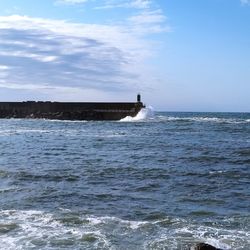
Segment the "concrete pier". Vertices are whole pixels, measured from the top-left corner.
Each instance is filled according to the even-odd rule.
[[[33,101],[21,102],[0,102],[0,118],[43,118],[48,119],[71,120],[119,120],[127,116],[135,117],[144,106],[140,99],[136,102],[126,103],[106,103],[78,102],[37,102]]]

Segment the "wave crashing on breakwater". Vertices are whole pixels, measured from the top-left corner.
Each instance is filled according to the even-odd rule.
[[[154,111],[153,107],[150,106],[146,108],[142,108],[139,112],[135,117],[128,116],[120,120],[122,122],[131,122],[146,121],[150,119],[154,119]]]

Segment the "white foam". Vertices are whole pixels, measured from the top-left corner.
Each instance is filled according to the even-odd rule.
[[[0,189],[0,193],[3,193],[17,190],[18,187],[16,186],[7,186],[9,187],[1,188]]]
[[[7,233],[0,235],[0,249],[11,250],[23,250],[37,247],[34,242],[40,242],[43,246],[47,249],[55,249],[51,245],[69,240],[74,242],[74,247],[84,246],[81,244],[93,244],[95,250],[105,248],[111,249],[110,243],[105,234],[97,228],[92,223],[88,224],[82,224],[77,226],[65,224],[53,214],[40,211],[31,211],[6,210],[4,211],[0,211],[0,224],[14,223],[18,225],[15,233]],[[93,237],[95,238],[94,242],[84,242],[84,238],[89,236]]]
[[[106,216],[102,217],[89,217],[88,220],[92,225],[108,224],[113,223],[121,225],[125,227],[126,228],[130,229],[135,230],[139,228],[144,225],[148,224],[148,222],[140,221],[135,221],[125,220],[115,217],[109,216]]]
[[[149,106],[146,108],[142,108],[139,112],[135,117],[128,116],[120,120],[122,122],[133,122],[144,121],[150,119],[152,119],[154,116],[154,111],[153,107]]]
[[[34,133],[50,133],[54,132],[52,130],[38,129],[15,129],[9,130],[11,129],[5,129],[7,130],[2,130],[0,131],[0,135],[14,135],[19,134]]]
[[[203,242],[211,245],[215,247],[227,250],[227,249],[231,249],[230,245],[226,243],[228,240],[228,234],[231,234],[233,230],[225,230],[213,227],[209,227],[192,225],[187,225],[184,227],[179,229],[173,230],[175,231],[174,235],[184,235],[186,234],[191,236],[194,240],[192,241],[197,242]],[[231,235],[230,238],[231,240]]]
[[[202,225],[197,225],[197,223],[183,219],[173,218],[149,221],[142,221],[124,220],[116,217],[108,216],[92,216],[76,214],[68,209],[64,209],[60,208],[58,212],[54,214],[41,211],[26,211],[10,210],[0,211],[0,224],[17,224],[15,232],[8,232],[0,235],[0,249],[15,250],[32,249],[36,247],[35,242],[39,242],[43,244],[42,249],[56,249],[50,244],[69,240],[74,244],[71,249],[82,249],[92,247],[92,249],[117,249],[124,247],[120,245],[119,239],[124,238],[138,240],[134,243],[142,249],[166,249],[182,249],[183,246],[189,246],[197,242],[204,242],[223,249],[242,249],[239,247],[245,247],[250,245],[249,238],[250,234],[248,229],[244,230],[229,229],[221,225],[208,226]],[[77,217],[82,223],[74,224],[74,219],[72,224],[64,221],[64,218],[72,218]],[[62,213],[60,217],[60,210]]]
[[[59,119],[61,120],[57,119],[43,119],[43,120],[48,122],[63,123],[86,123],[90,121],[84,120],[63,120]]]
[[[237,124],[248,123],[250,120],[250,119],[246,119],[228,118],[208,117],[197,117],[199,116],[193,117],[187,117],[169,116],[165,116],[159,115],[161,116],[157,116],[158,119],[162,121],[180,121],[197,122],[207,122],[222,123]]]
[[[222,174],[228,172],[224,170],[219,170],[217,171],[209,171],[209,174],[212,175]]]

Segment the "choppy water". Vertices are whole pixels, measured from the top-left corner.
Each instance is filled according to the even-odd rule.
[[[119,122],[74,122],[41,120],[7,119],[0,120],[0,249],[139,249],[186,249],[195,242],[206,242],[224,249],[250,249],[250,114],[196,113],[155,113],[154,117],[145,118],[145,113],[134,119],[127,118]]]

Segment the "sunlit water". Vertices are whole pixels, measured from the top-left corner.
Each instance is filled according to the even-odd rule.
[[[135,118],[126,118],[118,122],[79,122],[17,119],[0,119],[0,249],[152,249],[186,249],[196,242],[206,242],[224,249],[250,249],[250,114],[208,113],[157,113],[153,115],[151,110],[144,110]]]

